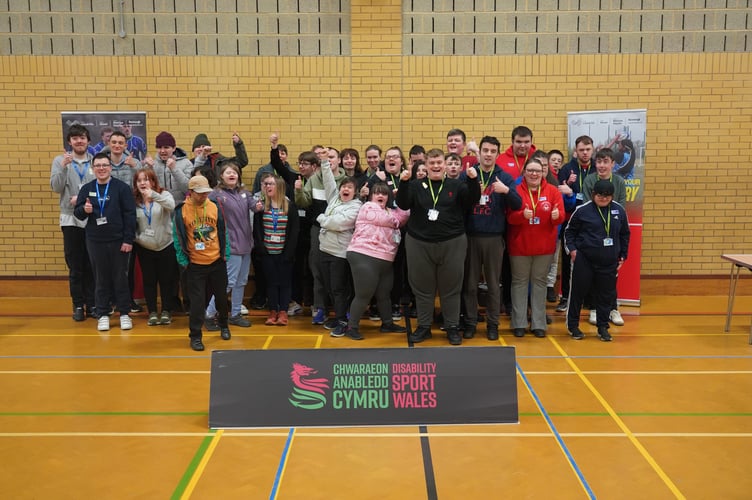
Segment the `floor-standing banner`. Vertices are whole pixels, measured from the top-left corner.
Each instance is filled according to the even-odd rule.
[[[645,166],[646,134],[646,109],[618,110],[575,112],[568,113],[568,144],[570,157],[575,148],[575,139],[582,135],[588,135],[593,139],[596,150],[606,147],[611,148],[616,154],[614,172],[625,179],[627,190],[627,211],[631,233],[630,247],[627,260],[620,271],[617,286],[619,301],[625,304],[640,305],[640,271],[643,212],[643,194]]]
[[[67,151],[70,147],[65,140],[69,127],[74,124],[84,125],[89,131],[91,139],[89,148],[89,152],[93,155],[99,152],[107,145],[111,133],[116,130],[123,132],[127,139],[127,152],[133,155],[141,162],[147,154],[146,129],[146,112],[117,111],[111,112],[102,112],[98,111],[92,112],[76,111],[74,112],[61,112],[62,118],[63,145]]]

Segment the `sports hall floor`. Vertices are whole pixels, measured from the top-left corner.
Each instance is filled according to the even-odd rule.
[[[598,342],[591,325],[583,325],[587,338],[576,342],[566,335],[562,314],[556,314],[547,339],[515,339],[505,328],[499,343],[517,347],[520,423],[516,425],[210,430],[207,425],[211,349],[250,349],[407,347],[405,335],[377,334],[378,323],[363,321],[364,342],[330,338],[327,331],[310,325],[310,317],[293,318],[288,328],[266,327],[258,314],[251,329],[233,328],[233,338],[225,343],[215,335],[205,335],[206,351],[199,354],[188,349],[187,318],[180,316],[170,327],[147,327],[145,314],[135,315],[134,330],[122,334],[117,326],[106,335],[97,334],[95,320],[73,323],[63,281],[4,281],[0,283],[0,385],[4,394],[0,415],[0,497],[12,499],[531,499],[751,499],[752,491],[752,347],[748,343],[752,310],[752,280],[742,279],[730,333],[724,333],[727,280],[720,278],[690,285],[681,280],[644,283],[641,308],[621,307],[627,325],[613,329],[614,343]],[[415,347],[434,346],[451,349],[435,328],[433,339]],[[490,345],[482,335],[462,345]]]

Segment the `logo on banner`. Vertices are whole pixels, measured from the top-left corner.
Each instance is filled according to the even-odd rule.
[[[290,374],[291,379],[294,385],[292,393],[289,400],[292,405],[299,408],[310,410],[316,410],[324,407],[327,401],[326,394],[326,390],[329,389],[328,379],[324,378],[314,378],[313,376],[319,372],[315,369],[298,363],[293,363],[293,369]]]

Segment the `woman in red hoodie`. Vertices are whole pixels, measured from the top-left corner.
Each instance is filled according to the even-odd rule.
[[[525,163],[522,182],[516,188],[522,200],[522,209],[507,212],[508,226],[508,252],[510,256],[512,277],[511,284],[512,305],[511,326],[515,337],[523,337],[527,326],[528,292],[530,290],[531,330],[536,337],[545,337],[546,327],[545,309],[547,278],[548,269],[556,249],[557,237],[557,227],[563,220],[565,214],[562,196],[557,187],[546,182],[543,176],[543,167],[538,159],[532,158]]]

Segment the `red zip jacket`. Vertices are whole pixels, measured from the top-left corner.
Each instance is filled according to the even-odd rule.
[[[507,232],[507,248],[510,256],[529,256],[554,254],[557,244],[558,226],[565,221],[565,210],[562,196],[557,187],[548,183],[544,180],[541,181],[540,190],[529,190],[525,178],[516,188],[522,200],[522,208],[518,210],[507,210],[508,227]],[[534,210],[534,217],[539,217],[540,224],[531,224],[529,219],[524,218],[524,211],[526,207]],[[552,220],[551,214],[555,206],[559,211],[559,216],[557,220]]]
[[[506,151],[500,153],[496,160],[496,164],[504,171],[512,176],[516,180],[522,176],[522,174],[526,160],[530,158],[535,153],[536,149],[535,145],[532,145],[527,156],[517,157],[514,154],[512,146],[509,146]]]

